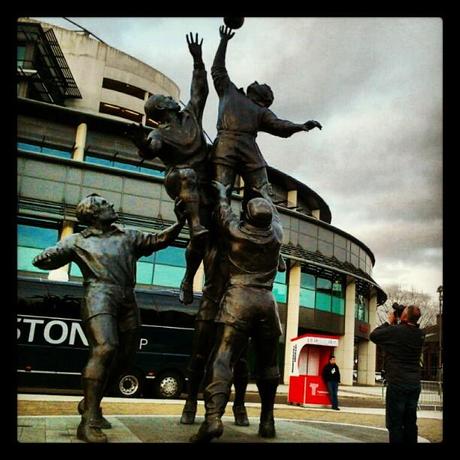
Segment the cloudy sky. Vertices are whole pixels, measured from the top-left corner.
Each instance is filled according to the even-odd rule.
[[[227,66],[231,79],[237,86],[246,88],[253,80],[269,83],[276,97],[271,108],[279,117],[296,122],[318,120],[324,128],[282,139],[261,132],[258,143],[268,163],[307,184],[327,202],[332,212],[332,224],[358,238],[373,251],[376,259],[373,276],[380,285],[397,284],[404,289],[414,289],[437,297],[436,290],[442,282],[442,21],[438,18],[247,18],[227,47]],[[160,70],[179,85],[183,102],[188,102],[192,62],[185,39],[187,32],[198,32],[203,39],[203,57],[209,71],[219,40],[219,28],[223,18],[117,18],[70,17],[73,21],[88,29],[105,42]],[[210,138],[214,139],[218,99],[210,81],[211,88],[204,117],[204,127]],[[71,29],[78,29],[63,18],[35,18]]]

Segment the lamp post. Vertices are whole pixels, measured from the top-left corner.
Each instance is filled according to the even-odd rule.
[[[442,285],[437,288],[437,292],[439,296],[439,303],[438,326],[438,337],[439,345],[438,366],[438,381],[442,382],[442,369],[443,365],[442,358],[442,316],[443,294],[443,287]]]

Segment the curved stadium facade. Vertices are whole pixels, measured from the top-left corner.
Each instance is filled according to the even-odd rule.
[[[140,161],[135,147],[123,132],[132,121],[153,126],[143,113],[144,102],[151,94],[162,93],[179,100],[179,89],[175,83],[157,70],[124,53],[81,33],[23,18],[18,21],[18,120],[17,128],[18,212],[18,274],[62,281],[81,280],[81,274],[74,264],[48,273],[33,267],[31,261],[38,252],[79,229],[75,215],[76,204],[89,193],[96,192],[114,202],[123,224],[145,231],[159,231],[175,221],[172,202],[164,187],[164,167],[160,161]],[[268,173],[284,229],[282,252],[288,267],[286,273],[278,273],[274,287],[283,328],[280,344],[284,382],[288,383],[290,358],[290,340],[302,334],[313,333],[340,336],[335,353],[344,384],[353,384],[353,370],[357,371],[357,383],[375,385],[375,347],[367,337],[375,324],[376,308],[386,300],[385,294],[371,276],[376,258],[367,246],[351,235],[331,225],[331,212],[324,200],[306,185],[278,170],[269,167]],[[184,252],[189,233],[185,229],[173,247],[139,260],[137,268],[137,285],[145,288],[162,287],[177,289],[185,270]],[[201,290],[204,274],[201,268],[195,279],[195,291]],[[232,205],[238,210],[242,198],[237,187]]]

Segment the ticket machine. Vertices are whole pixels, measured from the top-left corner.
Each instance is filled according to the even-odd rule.
[[[307,334],[291,339],[291,360],[289,384],[288,397],[288,402],[298,404],[331,405],[328,391],[325,383],[322,378],[322,370],[329,360],[330,356],[339,343],[339,337],[330,335],[318,334]]]

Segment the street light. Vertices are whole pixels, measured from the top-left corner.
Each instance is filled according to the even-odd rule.
[[[439,345],[438,366],[438,381],[442,382],[442,365],[443,367],[442,358],[442,316],[443,294],[443,287],[442,285],[437,288],[437,292],[439,296],[439,303],[438,326],[438,337]]]

